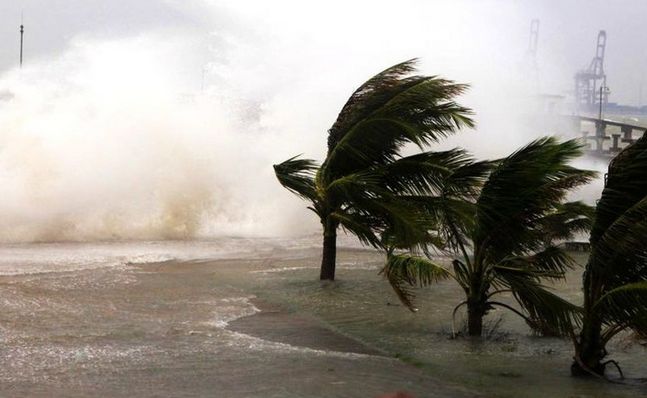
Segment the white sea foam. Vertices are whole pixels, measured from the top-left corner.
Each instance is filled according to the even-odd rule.
[[[250,271],[250,273],[259,273],[263,274],[270,273],[277,273],[293,271],[297,271],[311,269],[318,269],[318,267],[314,266],[294,266],[290,267],[281,267],[273,268],[258,270]]]
[[[170,261],[175,260],[179,261],[212,260],[230,258],[259,258],[272,255],[276,250],[284,251],[310,248],[316,244],[310,237],[295,239],[260,239],[222,238],[205,241],[154,241],[79,243],[1,244],[0,249],[0,275],[13,275],[64,272],[110,267],[120,267]]]
[[[291,344],[269,341],[264,339],[239,332],[228,330],[226,331],[233,337],[227,345],[250,350],[261,351],[270,351],[284,353],[306,354],[307,355],[332,357],[350,359],[381,358],[390,359],[390,358],[367,354],[316,349],[307,347],[290,345]]]
[[[250,271],[250,273],[259,273],[263,274],[288,272],[305,270],[316,269],[320,268],[317,266],[292,266],[290,267],[281,267],[271,268],[259,270]],[[380,269],[380,266],[376,265],[370,265],[354,263],[341,263],[336,266],[336,269],[347,270],[369,270],[371,271]]]
[[[218,300],[215,304],[216,311],[214,320],[208,323],[209,324],[223,330],[234,320],[253,315],[261,311],[250,301],[256,296],[247,296],[245,297],[231,297]]]

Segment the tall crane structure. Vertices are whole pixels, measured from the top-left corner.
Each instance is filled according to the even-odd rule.
[[[537,47],[538,43],[539,25],[539,19],[532,19],[531,22],[529,41],[528,49],[527,54],[530,60],[536,69],[537,66],[536,61]]]
[[[575,75],[575,105],[578,113],[590,113],[595,112],[597,108],[608,103],[608,91],[606,88],[606,75],[604,71],[604,61],[607,36],[605,30],[600,30],[598,35],[595,55],[590,64],[588,69],[580,71]]]
[[[539,19],[531,19],[530,32],[527,53],[526,51],[525,62],[526,74],[528,75],[528,79],[531,84],[534,85],[533,89],[538,92],[539,90],[539,70],[537,62],[537,52],[539,29]]]

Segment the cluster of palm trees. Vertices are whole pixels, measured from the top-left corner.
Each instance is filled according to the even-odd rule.
[[[501,160],[478,161],[464,150],[431,151],[429,146],[465,127],[474,127],[471,110],[454,102],[468,86],[434,76],[415,76],[415,59],[392,66],[368,80],[352,94],[329,131],[327,156],[322,164],[295,157],[273,167],[281,185],[311,203],[310,209],[318,215],[323,229],[323,251],[320,279],[335,280],[336,235],[340,228],[358,237],[361,242],[384,251],[386,259],[382,273],[405,306],[415,312],[413,288],[430,286],[441,280],[453,279],[466,294],[453,312],[466,305],[468,317],[467,331],[470,336],[482,336],[484,317],[495,307],[505,308],[524,318],[530,327],[542,334],[572,338],[575,350],[572,374],[605,376],[606,343],[616,334],[629,329],[647,335],[647,246],[643,243],[647,236],[647,140],[642,138],[619,154],[610,165],[602,195],[595,208],[580,202],[567,201],[569,192],[595,178],[596,173],[570,166],[572,160],[581,155],[582,147],[576,140],[561,141],[552,137],[539,138]],[[547,281],[563,279],[567,270],[577,265],[560,244],[578,234],[590,232],[591,253],[583,275],[584,303],[580,306],[563,299],[544,286]],[[452,259],[449,269],[433,261],[429,253],[440,252]],[[512,306],[496,299],[502,293],[512,294],[518,305]],[[404,156],[403,149],[414,144],[420,151]]]

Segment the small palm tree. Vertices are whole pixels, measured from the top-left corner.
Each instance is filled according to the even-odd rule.
[[[419,236],[427,230],[419,210],[407,203],[407,197],[428,192],[464,154],[458,150],[439,152],[425,152],[403,157],[401,151],[406,144],[414,144],[422,149],[465,126],[472,127],[471,111],[454,102],[454,98],[464,92],[467,86],[433,76],[412,75],[415,69],[415,59],[391,67],[371,78],[352,94],[329,131],[327,156],[320,166],[313,161],[295,157],[274,166],[277,178],[284,187],[311,203],[309,207],[319,218],[323,228],[323,252],[320,279],[334,281],[337,231],[340,226],[357,237],[365,244],[382,248],[381,233],[389,227],[405,240],[412,242],[422,240]]]
[[[575,360],[571,368],[573,375],[604,374],[606,364],[615,361],[603,361],[607,354],[606,345],[615,335],[624,330],[632,330],[641,336],[647,333],[647,246],[645,242],[647,235],[647,136],[643,137],[625,149],[610,163],[604,189],[595,209],[595,218],[590,237],[591,251],[583,277],[583,289],[584,297],[582,326],[577,337],[573,336],[575,347]]]
[[[533,328],[560,334],[566,333],[577,318],[577,307],[567,302],[545,289],[542,284],[543,280],[563,278],[565,271],[575,263],[557,243],[589,228],[592,208],[580,202],[564,202],[569,191],[589,181],[596,174],[569,166],[568,162],[580,154],[580,145],[574,141],[559,142],[553,138],[542,138],[531,143],[506,158],[491,164],[491,170],[487,176],[483,163],[466,164],[448,177],[441,196],[429,199],[429,205],[423,206],[441,227],[436,233],[447,245],[447,251],[454,256],[452,272],[424,257],[407,254],[390,254],[382,271],[403,303],[414,311],[412,286],[427,286],[441,279],[453,278],[465,292],[465,300],[454,309],[454,314],[463,305],[467,306],[469,336],[481,336],[483,329],[483,317],[494,307],[503,307],[523,317]],[[500,293],[512,293],[522,310],[495,299]],[[455,179],[466,181],[458,191]]]

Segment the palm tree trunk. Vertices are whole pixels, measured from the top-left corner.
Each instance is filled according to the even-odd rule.
[[[320,280],[335,280],[336,256],[336,234],[337,226],[335,222],[329,218],[325,222],[324,227],[323,246],[323,250],[320,274]]]
[[[478,298],[468,298],[467,307],[468,305],[468,336],[481,336],[483,329],[483,318],[485,315],[485,310],[486,306],[485,301]]]
[[[466,288],[468,316],[468,335],[474,337],[478,337],[482,336],[483,328],[483,319],[487,312],[487,295],[483,292],[487,291],[487,287],[483,289],[483,274],[478,266],[476,271],[470,274],[470,278],[469,289]],[[466,257],[467,262],[468,257]]]
[[[576,348],[576,354],[579,354],[579,363],[576,359],[571,366],[571,374],[574,376],[591,376],[591,372],[601,375],[604,375],[604,366],[601,362],[606,355],[606,351],[601,336],[601,322],[591,316],[585,317],[583,324],[583,328],[580,334],[580,338]]]
[[[605,347],[601,337],[602,323],[595,311],[593,303],[597,302],[600,295],[600,284],[592,272],[586,270],[583,276],[584,296],[582,329],[580,333],[579,339],[576,343],[576,356],[575,360],[571,366],[571,374],[574,376],[592,376],[591,372],[600,375],[604,375],[604,366],[601,362],[606,355]],[[591,265],[587,264],[587,269]]]

